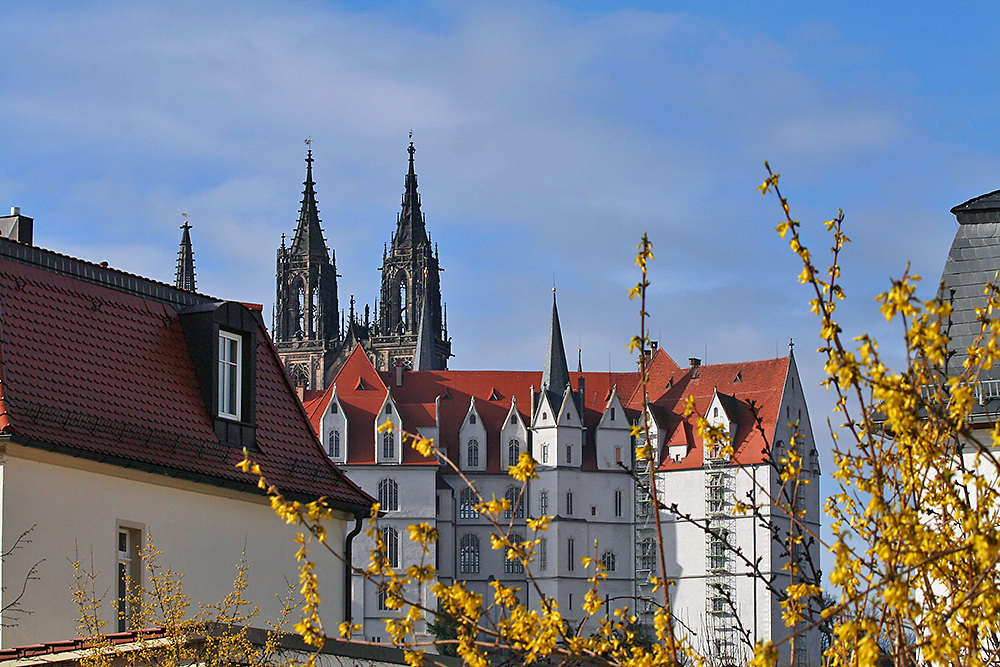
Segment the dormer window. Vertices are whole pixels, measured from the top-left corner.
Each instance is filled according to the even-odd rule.
[[[218,362],[219,366],[218,381],[218,416],[238,421],[241,419],[242,363],[242,337],[225,331],[220,331],[218,342]]]
[[[713,408],[713,418],[718,418],[719,414],[719,411],[717,406]]]
[[[393,432],[385,432],[383,435],[383,459],[395,459],[395,440]]]
[[[476,424],[476,415],[474,414],[470,414],[469,419],[469,424]]]

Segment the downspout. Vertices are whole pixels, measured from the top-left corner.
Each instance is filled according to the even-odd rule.
[[[362,528],[362,523],[365,515],[361,513],[355,513],[355,526],[347,536],[345,544],[344,565],[344,619],[346,623],[352,624],[352,600],[353,578],[353,540],[360,532]]]

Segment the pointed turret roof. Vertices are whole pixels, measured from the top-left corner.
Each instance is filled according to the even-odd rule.
[[[394,247],[411,247],[423,244],[429,243],[427,236],[423,217],[420,210],[420,199],[417,190],[417,180],[414,169],[414,157],[415,149],[412,140],[408,146],[409,160],[409,170],[406,176],[404,193],[402,199],[402,208],[397,225],[397,230],[393,242]]]
[[[175,284],[176,288],[192,291],[196,291],[196,286],[192,244],[189,232],[191,227],[185,216],[184,224],[180,227],[183,231],[179,249],[176,269]]]
[[[569,382],[568,366],[564,349],[556,302],[555,289],[553,289],[553,300],[551,325],[545,363],[542,376],[542,388],[556,393],[561,396]]]
[[[438,366],[435,352],[433,324],[430,306],[430,300],[427,288],[427,277],[425,272],[424,281],[424,289],[421,312],[419,321],[416,348],[413,359],[412,370],[416,371],[429,370],[444,370]]]
[[[328,260],[329,254],[321,228],[312,172],[313,157],[309,148],[306,159],[307,165],[307,175],[304,184],[303,198],[301,203],[300,214],[291,249],[292,255],[309,256],[318,256]]]

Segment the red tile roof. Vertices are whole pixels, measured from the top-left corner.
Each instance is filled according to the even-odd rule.
[[[764,463],[767,459],[764,453],[765,440],[756,426],[756,418],[760,418],[762,428],[770,440],[778,423],[782,395],[789,370],[789,357],[681,368],[661,350],[654,355],[648,370],[649,381],[647,389],[653,413],[659,425],[669,436],[665,438],[664,455],[669,444],[686,444],[693,449],[680,462],[664,461],[661,469],[684,469],[701,467],[705,460],[701,441],[695,434],[695,418],[706,413],[716,390],[735,399],[731,404],[735,409],[731,416],[738,426],[733,442],[736,462],[742,464]],[[695,398],[696,414],[684,418],[685,402],[689,395]],[[628,402],[633,409],[641,409],[641,390],[637,387]]]
[[[254,478],[234,468],[243,451],[219,442],[203,399],[178,313],[184,305],[212,302],[210,298],[0,238],[0,433],[28,445],[258,493]],[[327,496],[334,505],[358,510],[371,504],[371,499],[331,464],[320,447],[262,323],[257,331],[256,442],[259,449],[254,455],[268,477],[284,491],[306,497]]]

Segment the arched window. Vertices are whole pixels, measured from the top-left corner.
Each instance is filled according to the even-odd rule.
[[[519,491],[515,486],[509,486],[505,494],[505,497],[509,504],[509,508],[504,512],[504,518],[508,519],[513,518],[523,518],[524,514],[523,509],[523,504],[520,500]]]
[[[388,594],[387,589],[385,585],[379,585],[376,593],[377,597],[377,606],[379,611],[387,611],[388,607],[386,603]]]
[[[480,542],[478,537],[473,534],[468,534],[462,537],[460,545],[460,573],[465,574],[478,574],[480,570]]]
[[[383,459],[391,459],[395,458],[395,440],[393,432],[385,432],[383,435]]]
[[[504,562],[504,572],[507,574],[522,574],[524,571],[524,565],[519,559],[509,559],[509,551],[508,549]],[[520,535],[515,533],[510,536],[511,544],[520,545],[525,539]]]
[[[573,494],[571,491],[566,493],[566,512],[570,517],[573,513]]]
[[[339,430],[331,430],[329,433],[329,448],[330,456],[337,458],[341,457],[340,446],[340,435]]]
[[[467,450],[467,461],[469,467],[479,467],[479,444],[477,439],[473,438],[468,441]]]
[[[379,482],[378,489],[378,500],[383,511],[398,511],[399,507],[398,500],[398,486],[396,481],[390,478],[384,478]]]
[[[469,424],[474,425],[477,423],[476,417],[476,413],[471,413],[469,416]]]
[[[514,438],[509,441],[508,448],[508,465],[511,467],[517,466],[520,455],[520,444],[518,439]]]
[[[539,541],[538,548],[538,556],[539,566],[542,571],[547,570],[548,557],[547,552],[547,538],[542,537]]]
[[[544,490],[539,493],[539,503],[538,510],[540,516],[548,516],[548,492]]]
[[[396,295],[398,300],[397,300],[399,324],[397,333],[403,333],[407,331],[407,308],[408,304],[407,291],[407,282],[405,273],[400,272],[397,277],[397,286],[398,290]]]
[[[471,488],[466,487],[460,492],[460,518],[465,519],[474,519],[479,517],[479,512],[475,509],[478,502],[478,498],[475,491]]]
[[[395,568],[399,567],[399,535],[397,529],[390,527],[384,527],[382,530],[382,538],[385,548],[386,563],[391,567]]]
[[[549,461],[549,446],[547,443],[542,445],[542,462],[547,464]]]
[[[602,564],[606,572],[614,572],[616,569],[616,557],[614,553],[610,551],[606,551],[602,556]]]

